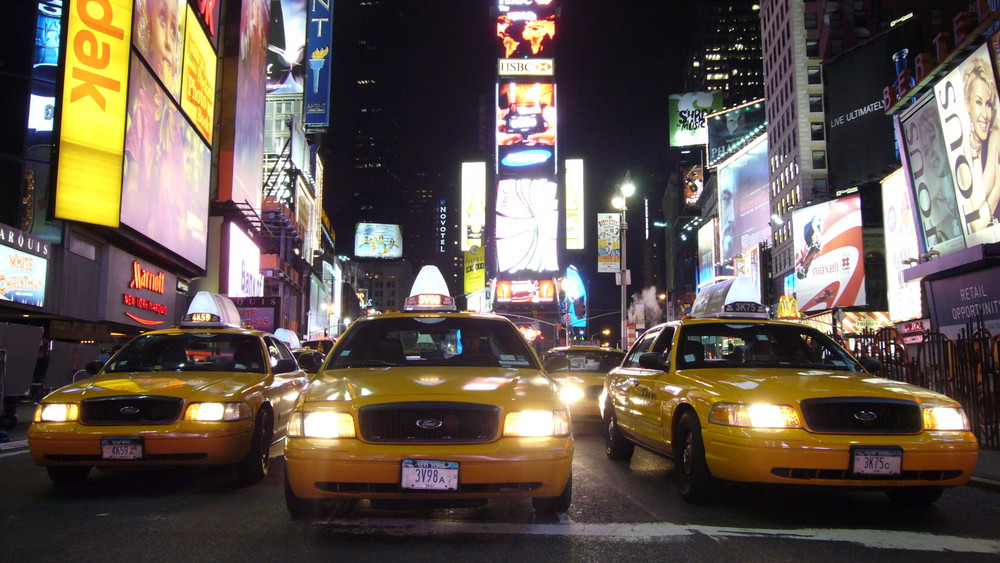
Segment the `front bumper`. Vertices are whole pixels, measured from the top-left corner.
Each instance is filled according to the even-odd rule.
[[[551,437],[547,438],[504,438],[488,444],[442,445],[401,445],[369,444],[356,439],[330,439],[288,438],[285,447],[286,472],[291,490],[299,498],[362,498],[395,499],[533,497],[554,497],[561,493],[570,475],[573,452],[573,437]],[[453,461],[459,464],[459,487],[457,491],[417,491],[400,488],[402,459]]]
[[[707,465],[713,476],[730,481],[858,487],[931,486],[957,486],[966,484],[971,477],[978,457],[978,444],[972,434],[967,432],[925,432],[915,435],[881,435],[877,436],[812,434],[802,430],[748,431],[711,425],[703,431]],[[855,476],[850,473],[851,446],[900,446],[903,451],[901,475],[892,477]]]

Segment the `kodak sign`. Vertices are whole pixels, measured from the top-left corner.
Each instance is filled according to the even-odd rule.
[[[70,0],[67,16],[67,46],[62,89],[59,146],[55,201],[55,218],[119,227],[123,145],[126,120],[129,49],[132,24],[132,0]]]

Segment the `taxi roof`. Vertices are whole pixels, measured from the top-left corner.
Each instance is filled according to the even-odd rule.
[[[444,278],[437,266],[425,265],[420,270],[411,287],[410,295],[405,300],[404,310],[413,312],[420,311],[456,311],[455,299],[450,295]]]
[[[760,303],[760,288],[745,276],[735,276],[702,289],[696,298],[692,306],[690,315],[695,318],[723,317],[728,318],[746,318],[769,319],[769,311],[767,307]]]
[[[226,296],[206,291],[199,291],[192,300],[180,325],[183,328],[241,328],[242,324],[240,314],[234,303]]]

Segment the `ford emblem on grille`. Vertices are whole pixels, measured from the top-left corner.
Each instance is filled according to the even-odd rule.
[[[853,414],[853,417],[860,422],[865,423],[870,423],[875,421],[877,417],[876,413],[869,411],[858,411]]]
[[[126,406],[121,408],[119,412],[125,415],[134,415],[139,413],[139,408],[134,406]]]
[[[437,419],[430,418],[428,419],[420,419],[416,421],[416,425],[420,428],[429,430],[432,429],[436,429],[442,427],[444,421]]]

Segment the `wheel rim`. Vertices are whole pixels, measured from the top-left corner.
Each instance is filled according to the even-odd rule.
[[[681,461],[682,461],[682,473],[689,478],[692,473],[694,454],[694,445],[691,432],[687,432],[685,436],[684,445]]]

